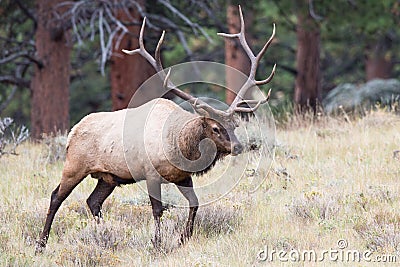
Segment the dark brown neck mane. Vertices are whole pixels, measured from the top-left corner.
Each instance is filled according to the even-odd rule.
[[[191,161],[197,160],[201,157],[201,153],[199,149],[200,143],[203,139],[207,138],[204,127],[204,120],[200,117],[198,117],[192,120],[191,120],[184,125],[177,138],[178,142],[177,142],[183,156],[187,159]],[[227,154],[224,154],[217,150],[215,157],[212,161],[207,167],[200,170],[192,173],[196,174],[201,175],[209,171],[215,164],[219,160],[223,158]],[[214,150],[214,146],[207,146],[205,151],[203,157],[208,158],[214,155],[213,148]],[[206,149],[210,149],[209,153]]]

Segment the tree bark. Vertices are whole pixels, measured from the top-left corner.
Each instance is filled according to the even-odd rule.
[[[130,33],[125,35],[122,39],[118,47],[115,46],[117,40],[114,38],[113,51],[113,55],[111,58],[111,84],[112,106],[112,110],[118,110],[126,108],[137,89],[150,77],[155,74],[155,70],[153,68],[147,61],[147,60],[140,55],[127,55],[121,52],[122,49],[126,49],[130,50],[138,48],[138,38],[140,30],[140,25],[136,26],[129,26],[127,27]],[[120,20],[125,21],[131,20],[127,14],[122,10],[117,10],[117,16]],[[141,20],[139,13],[134,10],[130,10],[131,16],[139,21]],[[144,0],[141,4],[144,6]]]
[[[249,75],[250,69],[250,61],[248,57],[237,39],[225,38],[225,64],[235,69],[240,71],[246,75]],[[238,72],[228,67],[226,70],[226,84],[227,88],[226,93],[226,103],[231,104],[236,96],[236,94],[245,81],[244,77],[242,75],[238,75]],[[240,19],[237,5],[233,5],[229,4],[227,8],[227,21],[228,29],[229,33],[238,33],[240,30]],[[245,25],[251,25],[250,16],[250,10],[246,10],[245,17]],[[249,43],[249,37],[246,30],[246,39]]]
[[[312,17],[308,13],[308,8],[301,8],[297,15],[297,27],[296,31],[297,35],[297,44],[296,61],[297,75],[295,81],[295,90],[294,99],[296,107],[299,112],[304,112],[311,109],[315,114],[317,107],[321,100],[321,86],[320,63],[320,31],[319,27]]]
[[[36,55],[42,64],[36,64],[34,71],[34,75],[31,82],[31,134],[34,139],[39,139],[44,134],[54,134],[59,132],[64,133],[69,129],[69,96],[70,74],[70,57],[71,47],[67,44],[68,34],[54,19],[52,9],[64,0],[37,0],[37,28],[35,36]]]
[[[393,63],[390,57],[386,57],[386,53],[391,47],[392,41],[388,38],[384,37],[375,44],[368,48],[367,49],[366,61],[365,63],[366,79],[367,81],[378,78],[382,79],[386,79],[390,78],[393,70]]]

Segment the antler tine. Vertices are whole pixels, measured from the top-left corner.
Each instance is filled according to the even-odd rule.
[[[267,42],[260,51],[257,55],[257,57],[256,57],[258,61],[260,60],[265,53],[267,49],[268,49],[274,38],[275,37],[276,27],[275,23],[273,23],[273,30],[271,35],[268,41]]]
[[[269,91],[267,95],[268,96],[261,100],[243,100],[237,103],[234,108],[233,110],[236,112],[253,112],[258,109],[258,107],[262,104],[266,103],[269,100],[271,92],[271,89],[269,89]],[[247,105],[253,104],[257,104],[253,107],[248,108],[246,107],[240,107],[241,104],[249,104]]]
[[[255,85],[261,85],[269,83],[272,79],[275,73],[276,67],[276,63],[274,66],[269,77],[263,80],[259,81],[255,79],[256,72],[260,61],[262,57],[265,53],[269,46],[270,46],[275,35],[276,28],[274,23],[273,26],[273,30],[271,36],[267,42],[256,56],[254,54],[248,44],[246,40],[245,33],[245,26],[244,19],[241,7],[239,4],[239,12],[241,27],[240,32],[234,34],[218,33],[219,36],[230,38],[238,38],[241,45],[249,58],[251,63],[251,67],[249,75],[246,81],[240,89],[228,110],[228,112],[240,111],[245,112],[250,112],[254,111],[258,108],[260,104],[267,102],[270,94],[268,94],[267,100],[256,101],[251,101],[251,103],[257,103],[255,107],[249,108],[237,107],[241,104],[245,102],[249,103],[249,101],[243,101],[244,96],[249,89]]]
[[[272,70],[270,74],[266,79],[259,81],[256,80],[255,83],[257,85],[263,85],[269,83],[271,81],[275,74],[276,67],[276,63],[275,63]]]
[[[122,49],[122,53],[123,52],[129,55],[139,54],[143,56],[158,72],[162,70],[162,66],[161,65],[161,70],[157,63],[155,59],[147,52],[144,46],[144,43],[143,38],[145,25],[146,21],[146,17],[144,17],[140,31],[139,38],[139,48],[132,50]],[[162,42],[161,37],[160,40]]]
[[[245,26],[244,19],[241,7],[239,4],[239,11],[241,27],[240,32],[235,34],[219,33],[217,33],[218,36],[222,36],[228,38],[233,38],[237,37],[239,40],[243,48],[250,59],[251,61],[255,59],[255,57],[253,53],[246,40],[245,35]]]
[[[165,31],[164,29],[157,45],[155,52],[155,59],[157,64],[160,69],[164,69],[163,68],[161,61],[161,51],[160,53],[162,43],[163,43],[165,35]]]
[[[165,35],[165,31],[163,31],[161,36],[158,42],[155,52],[155,59],[150,55],[145,48],[143,39],[145,26],[146,22],[146,17],[144,17],[142,25],[140,30],[139,41],[139,48],[133,50],[129,50],[123,49],[123,52],[130,55],[139,54],[145,58],[153,67],[158,73],[163,82],[164,88],[172,90],[176,94],[181,97],[187,100],[191,100],[193,97],[183,92],[176,87],[169,79],[171,68],[168,72],[168,74],[165,74],[164,69],[161,62],[161,46],[164,40]],[[184,94],[180,94],[180,92],[183,93]]]
[[[165,77],[165,78],[163,82],[163,87],[166,88],[168,87],[168,82],[170,75],[171,71],[171,67],[168,71],[166,76]]]
[[[158,42],[155,52],[155,58],[152,57],[147,51],[144,46],[143,35],[144,37],[144,31],[146,20],[145,16],[140,30],[139,41],[139,48],[133,50],[129,50],[123,49],[123,52],[129,55],[139,54],[145,58],[153,67],[157,72],[163,82],[163,87],[170,91],[179,97],[187,101],[192,104],[197,113],[202,114],[204,113],[199,110],[200,109],[204,110],[207,113],[214,113],[220,116],[228,116],[231,114],[226,112],[215,109],[203,101],[177,88],[169,79],[171,72],[171,68],[166,75],[161,62],[161,46],[164,40],[165,34],[164,30]]]
[[[267,101],[262,102],[264,101],[260,101],[253,107],[248,107],[250,108],[244,107],[235,107],[233,110],[236,112],[253,112],[257,110],[260,105],[266,102]]]

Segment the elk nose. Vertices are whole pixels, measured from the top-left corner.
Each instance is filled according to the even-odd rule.
[[[232,155],[236,155],[240,154],[243,150],[243,146],[239,143],[235,143],[237,144],[234,144],[233,148]]]

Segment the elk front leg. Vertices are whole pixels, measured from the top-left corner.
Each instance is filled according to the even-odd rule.
[[[158,181],[147,180],[147,186],[151,204],[152,206],[153,215],[155,224],[155,232],[154,237],[152,241],[153,244],[156,249],[160,249],[161,241],[160,221],[163,211],[161,199],[161,183]]]
[[[192,236],[193,232],[194,221],[198,208],[198,199],[194,191],[193,186],[192,179],[193,178],[189,177],[184,180],[176,184],[179,190],[183,195],[189,202],[189,214],[187,223],[184,231],[182,235],[180,240],[181,244],[184,244],[186,240],[187,240]]]

